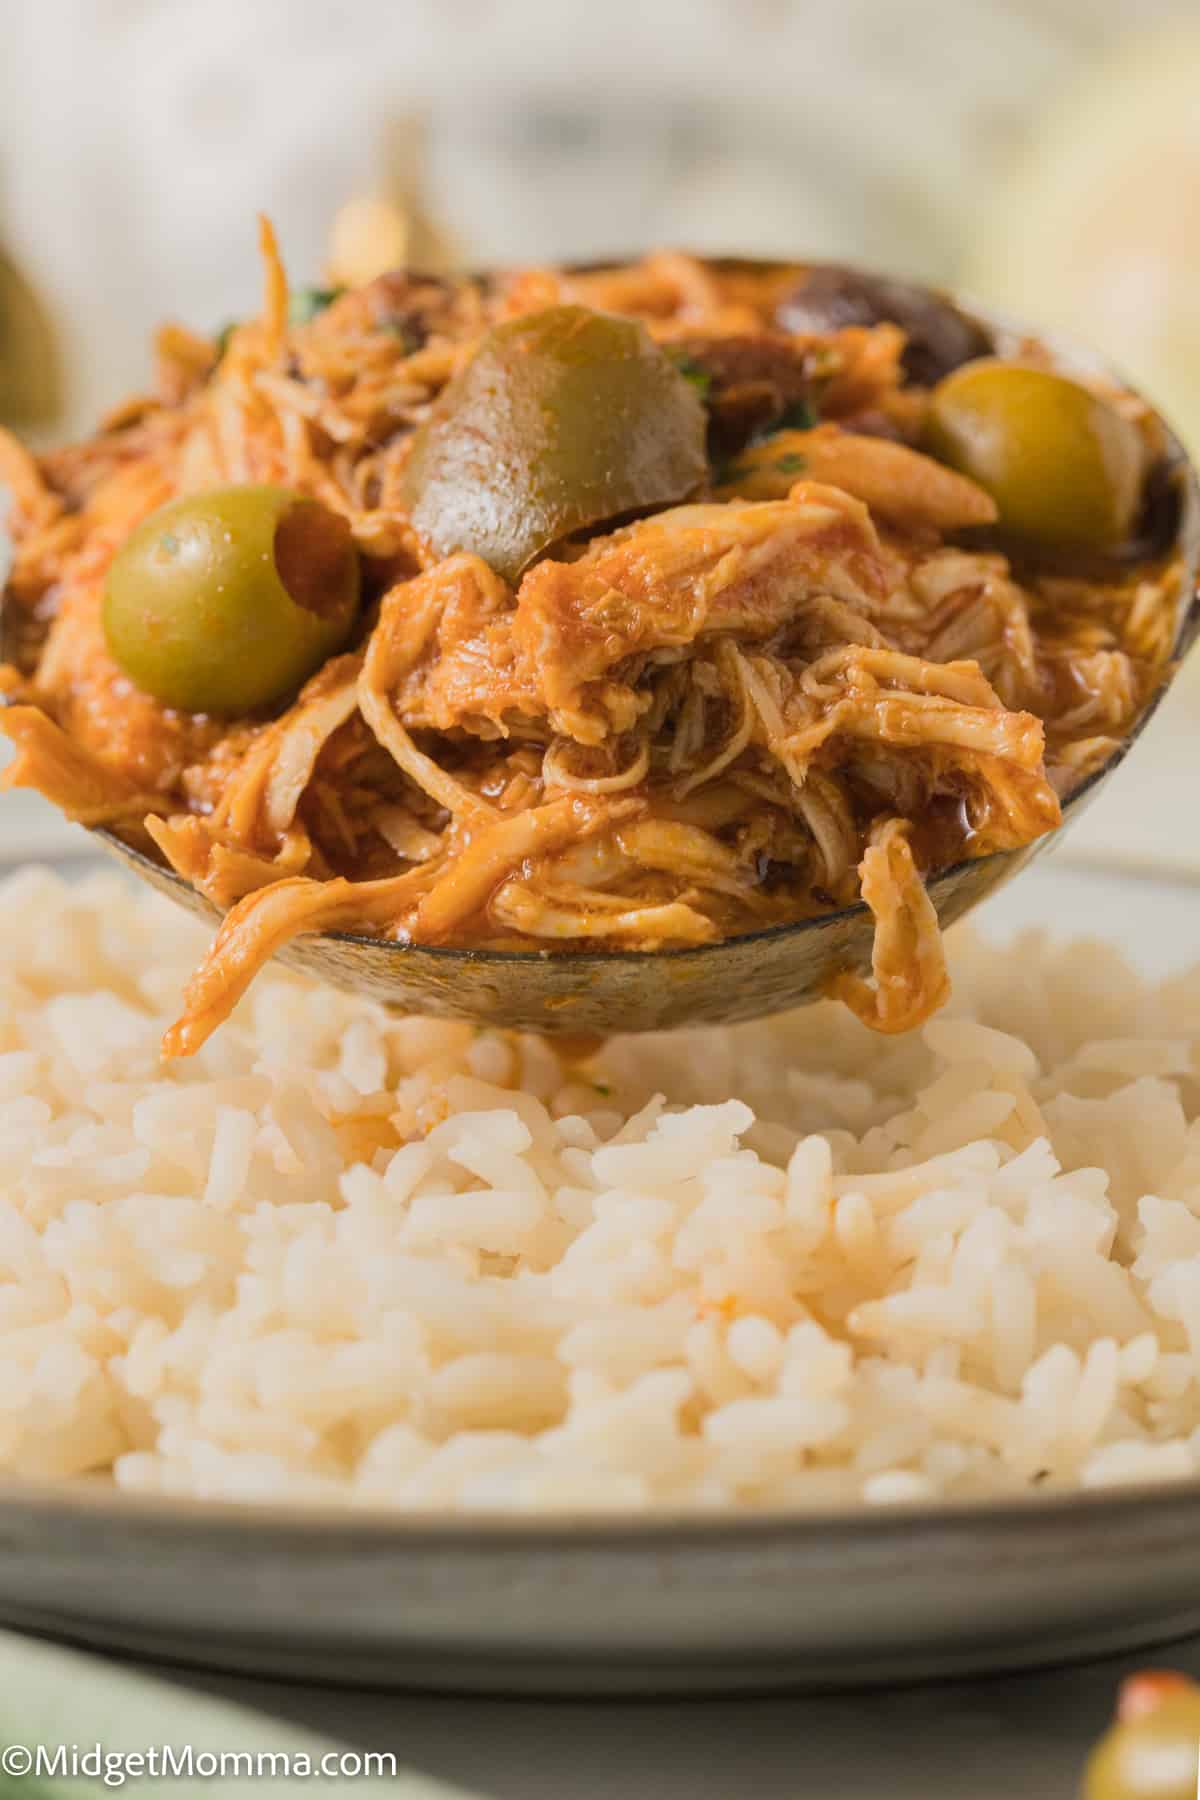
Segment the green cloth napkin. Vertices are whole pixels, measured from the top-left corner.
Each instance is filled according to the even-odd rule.
[[[324,1796],[338,1793],[343,1800],[388,1794],[391,1800],[480,1800],[421,1774],[369,1762],[370,1753],[303,1732],[274,1718],[203,1696],[77,1652],[0,1631],[0,1795],[5,1800],[77,1800],[119,1793],[187,1800],[218,1800],[284,1793]],[[179,1760],[192,1753],[192,1774],[139,1773],[112,1759],[153,1750],[159,1759],[168,1745]],[[280,1761],[252,1775],[244,1760],[266,1753],[291,1758],[293,1773],[283,1773]],[[343,1773],[303,1773],[301,1757],[317,1772],[325,1756],[351,1758]],[[207,1773],[222,1752],[227,1759],[242,1754],[240,1765],[226,1761],[223,1772]],[[38,1746],[43,1746],[42,1773],[37,1767]],[[79,1775],[71,1774],[73,1747]],[[61,1745],[61,1758],[48,1766]]]

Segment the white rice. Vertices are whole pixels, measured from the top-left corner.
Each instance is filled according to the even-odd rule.
[[[984,948],[957,936],[953,1007],[911,1040],[878,1039],[832,1005],[737,1030],[615,1041],[584,1067],[567,1067],[544,1043],[384,1013],[273,969],[194,1061],[160,1068],[157,1042],[203,939],[194,923],[110,878],[73,888],[30,870],[0,888],[0,1469],[36,1477],[110,1473],[121,1488],[239,1499],[333,1500],[398,1508],[531,1510],[875,1504],[1197,1475],[1200,1470],[1200,970],[1152,988],[1103,946]]]

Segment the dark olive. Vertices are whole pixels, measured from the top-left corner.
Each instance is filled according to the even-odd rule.
[[[966,365],[943,380],[933,392],[926,427],[926,447],[937,457],[972,478],[996,500],[1002,526],[1021,536],[1046,545],[1112,548],[1130,536],[1140,509],[1146,461],[1145,442],[1136,424],[1082,384],[1041,366],[988,358]]]
[[[765,431],[784,428],[802,428],[816,424],[816,396],[807,353],[783,333],[752,335],[690,334],[666,346],[667,353],[704,399],[708,415],[709,449],[714,461],[724,461]]]
[[[464,323],[478,298],[478,283],[466,277],[450,279],[398,270],[377,277],[364,288],[354,291],[373,329],[389,333],[400,341],[407,355],[421,349],[433,335],[462,336]]]
[[[1192,1688],[1165,1695],[1152,1710],[1113,1726],[1098,1744],[1087,1764],[1081,1800],[1196,1800],[1200,1751],[1200,1690]]]
[[[249,485],[193,494],[165,505],[141,523],[113,559],[106,588],[103,619],[107,643],[115,661],[136,685],[166,705],[188,711],[232,717],[272,704],[294,693],[327,658],[343,646],[353,626],[359,605],[359,567],[347,520],[318,503],[280,486]]]
[[[908,336],[902,364],[910,380],[929,386],[966,361],[985,355],[993,348],[988,332],[949,300],[916,285],[875,276],[837,265],[821,265],[808,272],[797,288],[777,308],[777,323],[790,332],[832,332],[848,326],[870,326],[891,321],[901,327]]]
[[[571,306],[559,306],[507,320],[484,336],[470,362],[448,386],[414,439],[402,493],[415,526],[439,554],[473,551],[513,582],[538,554],[569,534],[638,510],[684,499],[706,476],[705,410],[696,388],[637,322]]]

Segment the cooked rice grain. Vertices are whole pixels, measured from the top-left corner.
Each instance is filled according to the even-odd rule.
[[[871,1505],[1200,1473],[1200,972],[1146,986],[1105,947],[988,949],[958,937],[953,1007],[911,1039],[879,1039],[833,1004],[733,1030],[615,1041],[582,1067],[565,1064],[544,1042],[403,1018],[273,969],[194,1060],[161,1068],[158,1039],[199,937],[183,915],[106,877],[72,887],[30,870],[0,888],[0,1469],[37,1477],[108,1471],[122,1488],[240,1499],[334,1500],[416,1510]]]

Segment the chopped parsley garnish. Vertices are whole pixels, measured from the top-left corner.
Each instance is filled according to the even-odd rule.
[[[712,384],[712,374],[685,351],[677,348],[667,347],[667,354],[678,370],[697,390],[702,400],[706,398]]]
[[[229,320],[224,323],[213,336],[213,341],[216,351],[216,359],[219,363],[226,355],[233,332],[238,328],[239,320]]]
[[[809,400],[800,400],[789,405],[771,427],[772,432],[783,430],[811,430],[819,423],[819,416],[814,405]]]
[[[311,287],[294,290],[289,297],[288,320],[291,325],[305,325],[324,310],[345,291],[342,287],[326,288]]]
[[[775,459],[773,465],[775,469],[782,473],[790,475],[802,473],[807,465],[807,459],[799,453],[789,452]]]
[[[778,415],[759,427],[750,438],[751,447],[768,442],[778,434],[785,431],[809,431],[819,423],[819,414],[815,405],[810,399],[792,402]]]
[[[603,1083],[592,1083],[594,1090],[599,1096],[607,1098],[611,1096],[613,1090],[609,1084]]]

